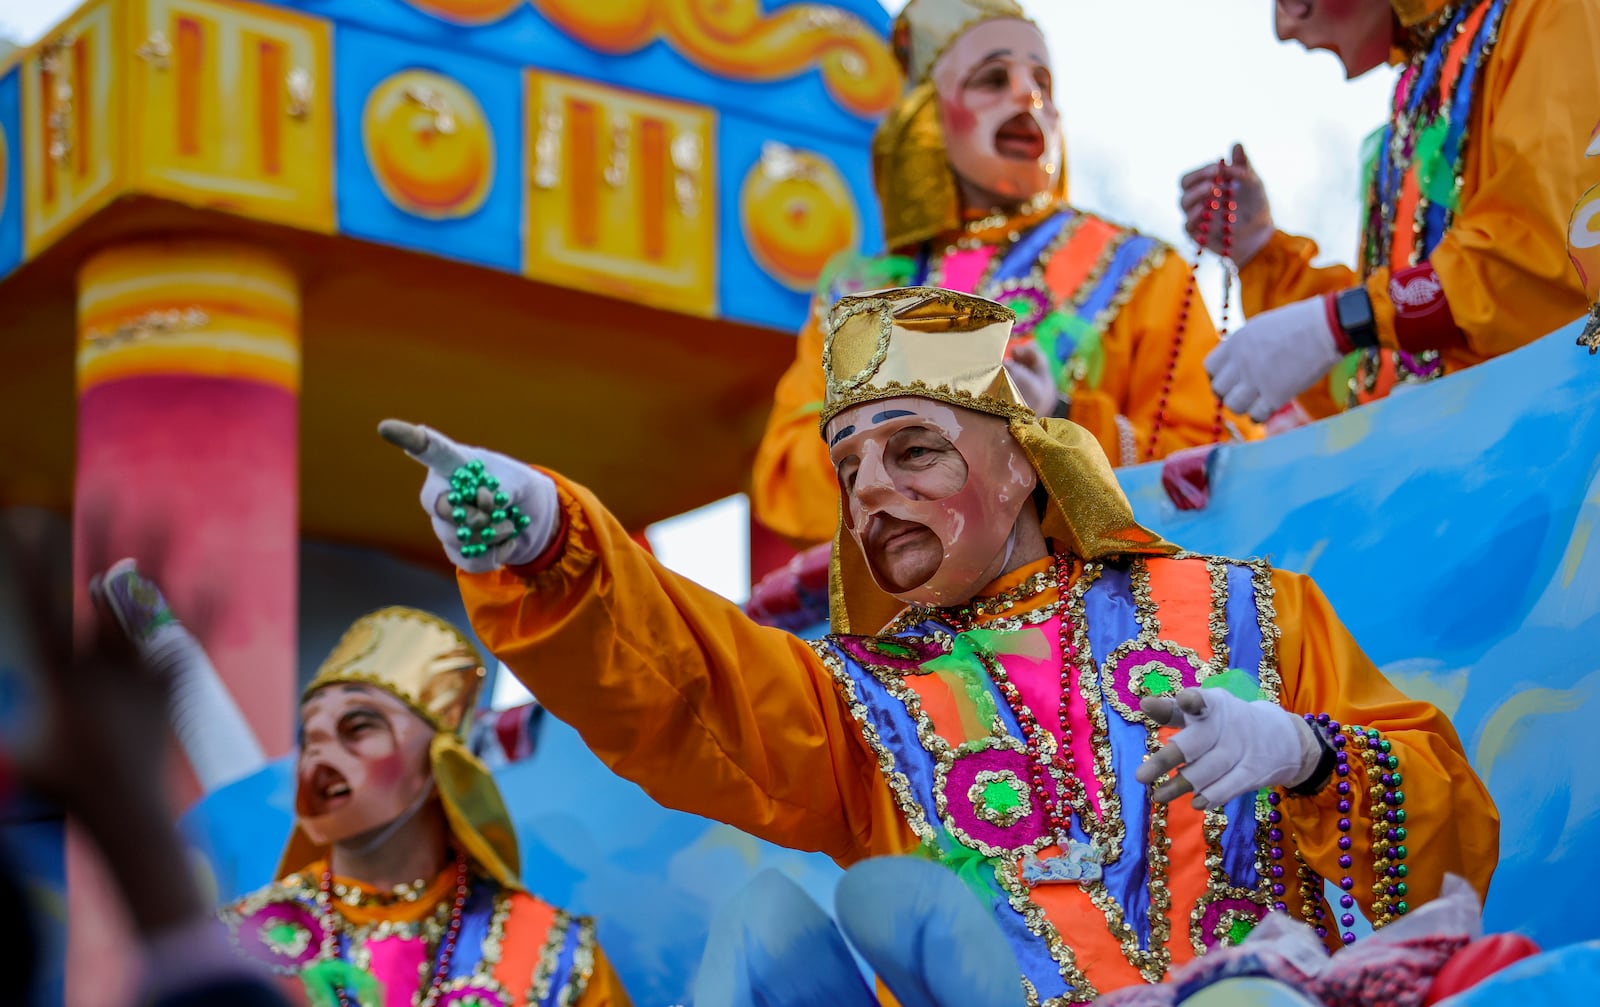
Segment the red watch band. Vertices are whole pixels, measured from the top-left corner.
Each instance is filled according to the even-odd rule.
[[[1351,354],[1356,348],[1339,321],[1337,307],[1337,293],[1330,293],[1323,296],[1325,315],[1337,349],[1343,354]]]
[[[1431,264],[1422,263],[1393,273],[1388,283],[1388,293],[1395,310],[1394,321],[1396,341],[1400,349],[1410,353],[1466,347],[1466,339],[1453,316],[1441,282]]]

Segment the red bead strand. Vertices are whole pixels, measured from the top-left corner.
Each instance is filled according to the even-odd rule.
[[[1020,727],[1027,753],[1031,790],[1045,812],[1046,820],[1056,838],[1063,839],[1069,834],[1072,803],[1087,809],[1087,789],[1079,774],[1073,749],[1069,713],[1072,671],[1077,661],[1075,631],[1066,602],[1072,566],[1069,556],[1059,555],[1055,558],[1054,569],[1061,605],[1060,638],[1062,661],[1058,715],[1061,736],[1053,760],[1046,756],[1045,743],[1049,733],[1038,721],[998,661],[989,666],[992,679]],[[1065,807],[1050,794],[1047,777],[1052,766],[1061,771],[1064,781]]]
[[[1167,404],[1175,378],[1182,346],[1197,287],[1199,266],[1216,217],[1222,216],[1220,255],[1224,261],[1226,283],[1222,299],[1219,337],[1227,335],[1231,305],[1231,274],[1229,270],[1237,213],[1237,204],[1233,182],[1226,177],[1225,163],[1219,159],[1209,199],[1203,208],[1196,235],[1197,248],[1190,265],[1189,277],[1180,306],[1166,375],[1158,402],[1158,408],[1142,459],[1147,461],[1156,458],[1158,436],[1165,423]],[[1211,431],[1211,443],[1220,443],[1224,432],[1224,412],[1220,399],[1217,404]]]

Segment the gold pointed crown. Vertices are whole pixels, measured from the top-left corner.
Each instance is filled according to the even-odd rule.
[[[1016,0],[910,0],[894,22],[891,39],[894,51],[909,86],[926,81],[938,59],[949,45],[976,24],[995,19],[1029,20]]]
[[[435,729],[429,748],[429,762],[433,783],[454,840],[486,874],[508,890],[521,891],[519,850],[511,820],[491,773],[463,744],[460,734],[468,724],[485,673],[482,658],[468,638],[447,621],[421,610],[397,606],[377,610],[355,621],[342,637],[305,690],[303,698],[328,685],[346,683],[374,686],[400,699]],[[315,844],[298,821],[280,858],[279,879],[330,855],[328,849]]]
[[[397,696],[440,732],[459,733],[474,707],[485,673],[482,658],[467,637],[446,621],[418,609],[396,606],[377,610],[357,620],[344,634],[306,688],[303,697],[331,683],[355,683],[375,686]]]
[[[1016,315],[1003,305],[981,297],[933,287],[907,287],[841,297],[827,319],[823,356],[826,391],[820,422],[823,427],[840,411],[860,403],[901,396],[919,396],[1012,419],[1034,419],[1005,368],[1005,352]]]

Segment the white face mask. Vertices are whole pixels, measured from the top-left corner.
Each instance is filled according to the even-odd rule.
[[[937,96],[947,155],[954,173],[968,184],[1008,200],[1021,201],[1058,187],[1061,172],[1063,147],[1059,113],[1053,101],[1048,53],[1038,29],[1024,20],[1004,19],[983,22],[962,35],[939,57],[932,74]]]
[[[302,706],[302,745],[297,772],[296,813],[302,830],[317,845],[332,845],[372,834],[413,816],[432,791],[429,753],[435,728],[384,689],[340,682],[317,691]]]
[[[1002,573],[1014,549],[1017,517],[1037,484],[1037,474],[1004,419],[915,396],[870,402],[841,412],[829,425],[830,450],[841,479],[846,527],[859,546],[879,588],[904,602],[942,606],[964,603]],[[930,538],[937,543],[936,565],[924,561],[918,582],[907,584],[905,564],[896,564],[884,536],[909,527],[927,553]]]

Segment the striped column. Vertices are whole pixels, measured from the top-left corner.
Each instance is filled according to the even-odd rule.
[[[298,556],[298,418],[300,302],[297,278],[279,259],[245,244],[185,240],[121,244],[98,253],[79,274],[77,351],[78,443],[74,515],[79,605],[87,605],[85,543],[109,543],[109,560],[142,553],[153,530],[162,535],[161,584],[178,615],[191,621],[270,758],[285,753],[293,740]],[[116,1003],[116,962],[127,949],[114,917],[105,913],[93,858],[79,845],[68,853],[69,918],[68,1003]]]

